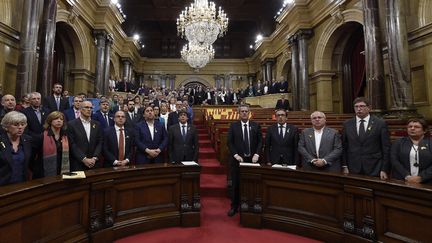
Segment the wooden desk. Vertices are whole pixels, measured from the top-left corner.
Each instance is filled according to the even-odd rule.
[[[165,165],[161,164],[120,169],[105,168],[86,172],[87,178],[82,180],[62,180],[60,176],[44,178],[14,185],[0,187],[0,242],[33,242],[37,241],[48,242],[63,242],[67,241],[76,242],[107,242],[140,232],[160,228],[179,226],[187,227],[200,225],[200,203],[199,184],[200,166]]]
[[[246,227],[267,228],[285,231],[329,242],[431,242],[432,236],[432,185],[406,185],[402,182],[396,181],[381,181],[370,177],[352,176],[280,169],[265,166],[261,167],[240,167],[241,205],[241,224]]]

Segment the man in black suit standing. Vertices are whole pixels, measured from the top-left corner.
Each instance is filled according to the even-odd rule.
[[[337,130],[330,128],[326,126],[326,117],[324,113],[319,111],[316,111],[311,114],[311,120],[313,127],[304,129],[300,136],[300,140],[298,145],[298,149],[303,158],[302,163],[302,168],[306,170],[317,171],[323,171],[341,173],[341,166],[340,162],[342,153],[342,145],[340,137]]]
[[[298,161],[298,154],[297,150],[298,142],[298,129],[293,125],[287,123],[287,111],[284,109],[280,109],[275,112],[277,123],[272,125],[267,129],[265,146],[267,154],[267,164],[283,164],[296,165]]]
[[[276,105],[275,108],[277,110],[279,109],[290,110],[290,105],[288,100],[286,99],[285,98],[285,94],[282,94],[280,99],[278,100]]]
[[[105,161],[104,162],[104,166],[107,167],[124,166],[130,163],[132,154],[132,144],[134,140],[134,134],[127,128],[124,125],[126,121],[126,116],[125,112],[120,110],[115,113],[114,118],[115,125],[112,127],[105,128],[104,137],[103,152]]]
[[[44,129],[43,126],[48,115],[48,112],[41,105],[41,94],[37,92],[33,92],[31,93],[30,94],[30,106],[24,109],[22,112],[27,118],[27,123],[26,132],[34,139],[43,132]]]
[[[98,121],[100,124],[102,130],[104,130],[108,127],[110,127],[114,126],[114,120],[113,115],[109,110],[109,102],[106,98],[102,98],[100,101],[99,105],[101,109],[92,115],[92,119]]]
[[[58,111],[63,112],[68,109],[70,108],[67,98],[63,97],[62,96],[62,91],[63,86],[59,83],[55,83],[53,86],[53,94],[49,96],[45,97],[43,104],[46,109],[47,109],[49,113],[53,111]]]
[[[96,164],[102,151],[103,137],[99,122],[90,119],[93,107],[91,101],[85,101],[81,103],[80,110],[80,117],[69,122],[67,128],[70,151],[70,167],[71,171],[88,170],[100,166]]]
[[[230,170],[231,174],[232,184],[231,207],[227,214],[231,217],[238,213],[240,190],[239,192],[239,163],[243,162],[256,163],[258,162],[262,147],[262,134],[260,125],[254,122],[249,120],[250,111],[248,105],[240,105],[238,109],[240,120],[235,122],[231,123],[228,134],[228,145],[231,156]]]
[[[135,103],[133,99],[127,101],[128,112],[126,114],[126,122],[125,126],[129,128],[131,130],[135,130],[136,126],[136,124],[140,121],[141,121],[143,114],[139,114],[135,112]]]
[[[168,120],[167,127],[169,131],[170,126],[171,126],[178,123],[179,115],[179,111],[181,110],[185,110],[185,108],[182,101],[177,101],[176,104],[176,111],[172,112],[171,111],[168,116]],[[187,113],[188,115],[188,121],[186,122],[190,123],[191,122],[191,118],[189,113]]]
[[[380,177],[382,179],[387,179],[390,167],[389,160],[390,140],[387,126],[385,122],[375,116],[369,114],[370,109],[371,109],[369,101],[363,97],[358,97],[353,101],[356,117],[344,122],[343,127],[343,134],[344,166],[344,173],[348,173],[357,174]]]
[[[193,161],[197,162],[198,158],[198,137],[196,129],[193,124],[188,123],[188,113],[181,109],[178,113],[179,117],[178,119],[179,123],[172,125],[169,129],[168,138],[168,142],[169,160],[173,163],[177,163],[183,161]]]

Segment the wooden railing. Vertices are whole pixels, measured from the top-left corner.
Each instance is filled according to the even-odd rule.
[[[18,184],[0,187],[0,242],[88,242],[107,242],[140,232],[160,228],[179,226],[187,227],[200,225],[200,201],[199,184],[200,166],[164,165],[150,165],[116,169],[98,169],[86,172],[87,179],[77,180],[62,180],[60,176],[40,179]]]
[[[290,232],[328,242],[430,242],[432,238],[432,232],[429,228],[432,224],[432,185],[410,185],[397,181],[382,181],[371,177],[347,176],[340,174],[320,173],[286,169],[277,169],[264,166],[262,167],[240,167],[241,207],[241,226],[257,228],[267,228]]]

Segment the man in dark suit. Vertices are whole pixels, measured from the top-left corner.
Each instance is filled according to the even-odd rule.
[[[169,160],[173,163],[177,163],[183,161],[193,161],[197,162],[198,158],[198,137],[196,129],[194,125],[188,123],[188,113],[182,110],[178,112],[179,116],[178,123],[173,125],[169,128],[168,137],[168,142]]]
[[[16,110],[16,100],[14,96],[10,94],[5,94],[1,99],[0,119],[0,122],[2,119],[8,112]]]
[[[166,148],[168,141],[168,135],[163,124],[159,122],[155,122],[155,118],[153,109],[150,105],[144,108],[144,116],[145,120],[137,124],[136,129],[137,129],[136,134],[135,143],[137,147],[136,164],[163,163],[164,159],[162,151]]]
[[[342,154],[342,145],[340,136],[336,130],[331,128],[326,127],[326,117],[324,113],[319,111],[316,111],[311,114],[311,120],[313,127],[304,129],[300,136],[300,139],[298,149],[302,157],[302,168],[307,170],[318,171],[324,171],[341,172],[341,166],[340,162]]]
[[[30,106],[24,109],[22,112],[27,118],[27,122],[26,133],[30,135],[34,139],[42,133],[44,129],[43,126],[48,115],[48,112],[41,105],[41,94],[37,92],[32,92],[30,95]]]
[[[182,101],[177,101],[176,104],[176,111],[172,112],[171,111],[168,116],[168,120],[167,127],[169,131],[170,126],[171,126],[178,123],[179,116],[178,112],[181,110],[185,110],[185,108]],[[192,119],[191,118],[190,114],[188,112],[188,123],[190,123]]]
[[[126,116],[124,111],[117,111],[114,116],[114,120],[115,124],[113,127],[108,127],[105,129],[104,136],[103,152],[105,161],[104,162],[104,167],[124,166],[130,163],[132,154],[132,145],[134,141],[134,134],[127,128],[124,125],[126,121]]]
[[[81,103],[80,110],[80,117],[69,122],[67,128],[70,152],[70,167],[72,172],[73,171],[87,170],[101,166],[97,164],[98,159],[102,151],[103,139],[103,132],[98,121],[91,120],[91,115],[93,107],[91,101],[85,101]]]
[[[82,101],[83,103],[83,98],[80,96],[75,96],[73,99],[73,107],[66,110],[64,112],[66,120],[66,121],[70,121],[76,119],[80,117],[80,108]]]
[[[244,162],[249,162],[256,163],[258,162],[262,147],[262,137],[261,128],[259,124],[249,120],[250,111],[248,105],[240,105],[238,109],[240,120],[235,122],[231,123],[228,134],[228,145],[231,156],[230,170],[231,174],[232,184],[231,207],[227,214],[231,217],[238,212],[239,200],[240,193],[239,188],[239,163]]]
[[[135,130],[136,125],[141,119],[143,115],[144,114],[139,114],[135,112],[135,103],[133,99],[127,101],[128,112],[126,112],[126,121],[125,126],[129,128],[131,130]]]
[[[387,179],[390,167],[389,160],[390,140],[387,126],[385,122],[375,116],[369,114],[370,109],[371,109],[369,101],[363,97],[358,97],[353,101],[356,117],[344,122],[343,127],[343,139],[342,137],[344,154],[344,173],[350,173],[357,174],[380,177],[382,179]]]
[[[277,110],[279,109],[290,110],[290,105],[288,100],[286,99],[285,98],[285,94],[282,94],[280,99],[277,102],[275,108]]]
[[[100,108],[101,109],[92,115],[92,119],[99,122],[102,130],[104,130],[108,127],[110,127],[114,126],[114,120],[113,115],[109,110],[109,102],[106,98],[102,98],[99,104]]]
[[[53,111],[59,111],[63,112],[68,109],[70,108],[67,98],[63,97],[62,96],[62,85],[59,83],[55,83],[53,86],[53,94],[44,98],[43,106],[47,109],[49,113]]]
[[[298,154],[297,150],[298,140],[298,129],[293,125],[287,123],[287,111],[283,109],[280,109],[275,112],[277,123],[272,125],[267,129],[265,146],[267,154],[267,164],[285,164],[296,165],[298,161]]]

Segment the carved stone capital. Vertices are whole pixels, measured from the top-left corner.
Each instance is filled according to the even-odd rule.
[[[313,30],[311,29],[301,29],[297,31],[296,34],[299,40],[302,39],[308,39],[312,37],[313,35]]]

